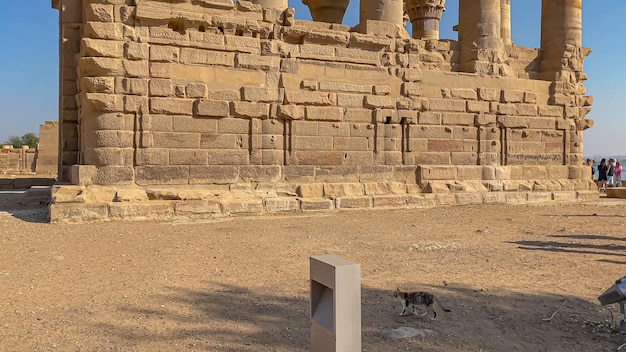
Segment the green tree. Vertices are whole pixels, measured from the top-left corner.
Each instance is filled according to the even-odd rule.
[[[3,144],[7,145],[11,145],[15,148],[21,148],[24,144],[32,148],[36,148],[40,139],[33,133],[27,133],[20,137],[16,136],[12,136]]]

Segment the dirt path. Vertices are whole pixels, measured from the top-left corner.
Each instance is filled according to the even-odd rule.
[[[309,256],[333,253],[362,264],[363,351],[616,351],[626,337],[612,331],[610,312],[598,304],[597,296],[625,274],[626,254],[626,202],[602,200],[594,203],[550,205],[483,205],[404,210],[356,211],[187,223],[119,223],[55,225],[45,224],[45,208],[10,208],[0,204],[0,351],[308,351],[309,331]],[[391,295],[395,288],[433,291],[452,312],[439,314],[437,322],[413,316],[399,317],[400,305]],[[382,331],[404,326],[435,330],[434,336],[394,341],[383,339]],[[613,306],[615,319],[620,318]]]

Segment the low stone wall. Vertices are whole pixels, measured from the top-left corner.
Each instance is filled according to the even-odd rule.
[[[34,186],[52,186],[55,182],[54,178],[23,177],[22,177],[7,177],[3,178],[0,178],[0,190],[19,190],[28,189]]]
[[[14,148],[11,146],[3,146],[0,150],[0,175],[10,175],[31,174],[35,172],[36,150],[27,148]]]
[[[146,220],[150,219],[167,220],[218,218],[233,216],[302,212],[341,209],[394,207],[399,209],[413,207],[489,203],[574,201],[598,199],[597,187],[590,178],[575,180],[567,179],[568,173],[577,172],[580,168],[519,166],[509,167],[478,167],[472,179],[464,167],[436,168],[432,167],[361,169],[358,177],[341,182],[346,176],[329,173],[322,168],[314,178],[302,183],[275,183],[252,182],[206,186],[171,185],[133,186],[66,185],[53,187],[50,208],[50,222],[114,221],[119,220]],[[447,177],[452,174],[459,175],[460,169],[464,180],[448,181]],[[385,180],[384,175],[393,176],[393,180]],[[529,180],[530,174],[536,180]]]

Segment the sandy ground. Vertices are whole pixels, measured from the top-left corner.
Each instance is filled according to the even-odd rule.
[[[596,298],[626,272],[625,201],[602,200],[590,203],[549,205],[482,205],[419,209],[335,212],[234,219],[206,222],[148,223],[142,222],[57,225],[45,224],[45,207],[18,207],[10,205],[13,195],[0,194],[0,351],[309,351],[309,256],[333,253],[362,264],[362,351],[614,351],[626,341],[626,336],[613,331],[619,319],[618,307],[602,308]],[[437,295],[452,312],[440,314],[436,321],[414,316],[398,317],[401,307],[391,293],[398,287],[409,290],[427,290]],[[396,340],[384,339],[382,332],[400,327],[433,329],[431,337]]]

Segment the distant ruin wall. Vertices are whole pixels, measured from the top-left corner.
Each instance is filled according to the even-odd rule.
[[[0,151],[0,175],[35,175],[44,177],[49,176],[53,179],[56,177],[58,169],[58,122],[47,121],[42,125],[40,125],[39,138],[39,142],[37,148],[32,149],[26,146],[19,148],[14,148],[8,145],[2,147]]]
[[[438,195],[437,204],[534,199],[533,192],[542,200],[573,199],[597,196],[588,168],[582,166],[582,131],[594,123],[585,119],[593,99],[584,95],[582,61],[590,51],[565,41],[540,50],[504,45],[499,33],[476,33],[470,17],[477,16],[467,2],[461,1],[460,41],[413,39],[397,24],[366,19],[354,28],[338,24],[294,20],[293,9],[271,9],[246,1],[170,1],[128,0],[98,1],[56,0],[52,4],[61,11],[61,181],[75,186],[58,186],[53,193],[52,217],[60,222],[71,215],[76,202],[98,203],[95,218],[133,217],[133,208],[118,211],[124,200],[155,207],[154,201],[204,201],[194,211],[178,212],[175,203],[164,204],[168,216],[209,216],[230,214],[221,200],[225,193],[243,192],[252,197],[253,208],[240,212],[290,211],[312,208],[328,208],[419,205]],[[216,202],[218,211],[203,211],[207,200]],[[173,190],[165,197],[163,187]],[[132,198],[122,195],[132,190]]]
[[[30,174],[34,173],[35,163],[36,155],[35,157],[36,150],[32,150],[27,147],[23,148],[13,148],[13,146],[2,146],[0,153],[0,175],[9,175]]]

